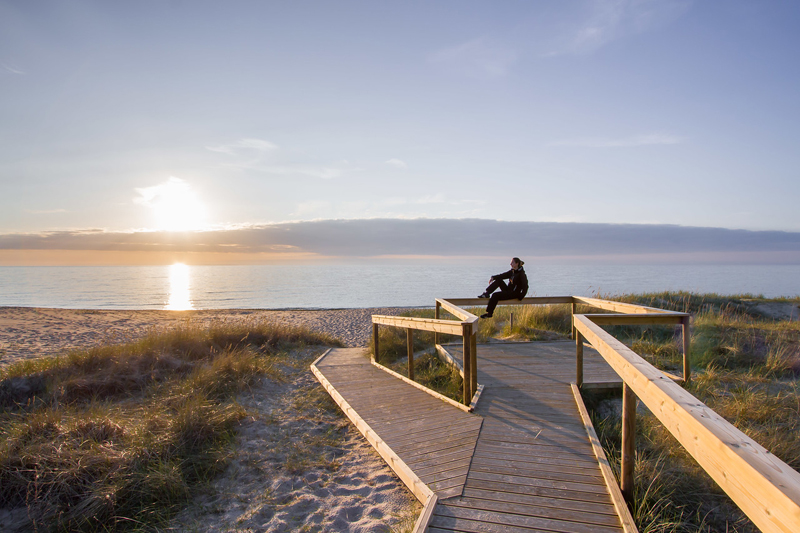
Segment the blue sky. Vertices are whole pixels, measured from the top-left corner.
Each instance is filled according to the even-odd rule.
[[[657,224],[800,232],[800,31],[800,3],[780,1],[458,1],[424,2],[0,1],[0,235],[49,231],[220,228],[323,219],[472,218],[507,221]],[[165,204],[174,219],[189,225],[170,227],[164,220]],[[172,189],[171,203],[157,204]]]

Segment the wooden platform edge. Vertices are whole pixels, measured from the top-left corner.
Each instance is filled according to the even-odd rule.
[[[581,396],[579,387],[573,382],[571,388],[586,431],[599,465],[614,506],[621,523],[621,525],[625,533],[638,533],[638,530],[621,492],[620,488],[594,428],[591,419]]]
[[[412,533],[425,533],[433,517],[434,510],[438,502],[438,498],[434,492],[425,504],[421,513],[416,522]]]
[[[474,410],[477,406],[482,393],[484,389],[484,385],[483,384],[479,384],[470,404],[470,411],[474,411]]]
[[[349,404],[325,377],[315,364],[309,366],[318,380],[355,426],[375,449],[421,503],[426,504],[435,494],[400,458],[360,416]]]
[[[426,393],[455,407],[466,412],[472,412],[473,408],[460,403],[450,398],[428,388],[374,361],[370,361],[372,365],[377,367],[385,372]]]
[[[440,344],[435,345],[436,352],[440,359],[442,359],[444,363],[453,367],[458,371],[463,379],[464,375],[464,372],[462,364]]]

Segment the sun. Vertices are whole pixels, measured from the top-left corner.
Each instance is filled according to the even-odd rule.
[[[206,223],[206,208],[189,184],[180,178],[170,177],[168,181],[152,187],[136,189],[141,196],[134,201],[149,207],[153,210],[157,229],[164,231],[186,231],[202,229]]]

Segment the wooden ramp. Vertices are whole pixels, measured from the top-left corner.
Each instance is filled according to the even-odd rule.
[[[345,412],[401,478],[418,497],[421,497],[414,486],[415,476],[441,499],[461,494],[480,429],[482,420],[403,381],[372,365],[361,347],[346,349],[334,349],[315,363],[318,379],[326,386],[325,379],[349,406],[353,412]],[[332,393],[341,407],[343,403]],[[405,466],[413,475],[406,473]]]
[[[430,532],[447,531],[491,532],[496,531],[601,532],[622,531],[622,527],[589,440],[570,385],[575,378],[575,348],[572,342],[536,342],[480,345],[478,349],[478,380],[485,388],[475,411],[484,421],[462,496],[439,501],[429,528]],[[606,385],[620,380],[596,352],[586,349],[584,355],[585,375],[596,383]]]
[[[574,345],[570,341],[479,345],[478,352],[478,381],[485,386],[474,414],[466,413],[374,367],[357,349],[334,349],[316,364],[322,377],[363,419],[408,468],[435,492],[439,498],[427,531],[502,532],[607,532],[623,530],[588,436],[570,386],[575,376]],[[604,386],[619,380],[598,355],[587,349],[585,355],[585,376]]]

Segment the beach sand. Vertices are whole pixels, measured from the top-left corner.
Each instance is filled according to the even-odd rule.
[[[152,331],[176,326],[186,322],[204,324],[217,321],[262,319],[296,325],[304,325],[314,330],[330,334],[340,339],[349,347],[367,346],[371,332],[371,314],[397,315],[404,308],[380,308],[313,310],[245,310],[241,309],[221,310],[175,311],[153,310],[89,310],[13,307],[0,307],[0,368],[21,360],[61,354],[71,349],[89,347],[107,343],[129,342],[142,337]]]
[[[308,365],[323,349],[314,346],[296,356],[303,362],[287,372],[290,379],[283,383],[265,379],[237,399],[249,414],[242,423],[228,468],[171,523],[171,531],[401,531],[410,529],[422,507],[370,445],[337,409],[319,408],[329,399],[308,369]],[[212,322],[261,319],[305,326],[338,337],[348,346],[366,346],[371,333],[371,314],[400,314],[401,308],[318,310],[209,310],[180,312],[149,310],[79,310],[36,308],[0,307],[0,368],[27,359],[57,355],[73,349],[134,340],[154,331],[189,323],[204,324]],[[15,513],[0,509],[0,530],[17,520]]]

